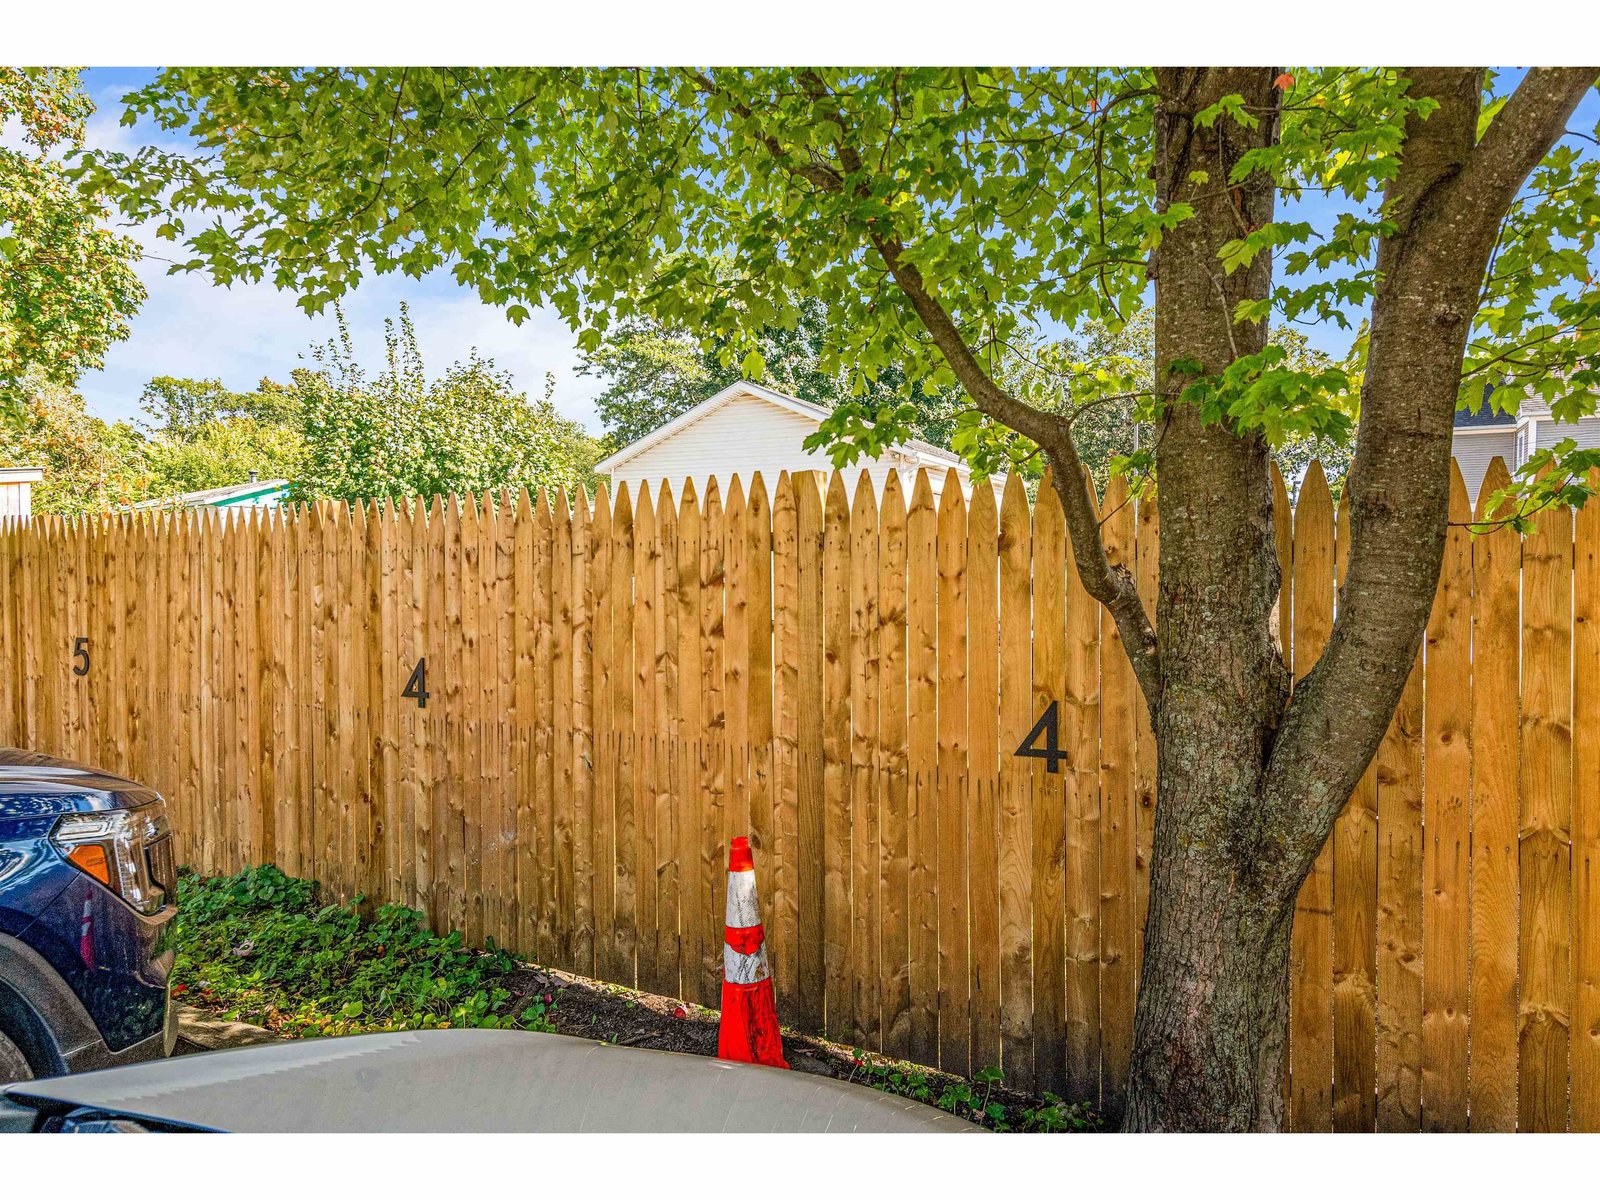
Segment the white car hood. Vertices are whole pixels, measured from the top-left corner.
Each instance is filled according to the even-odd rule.
[[[196,1129],[247,1132],[983,1132],[972,1124],[923,1104],[828,1078],[704,1057],[613,1046],[568,1036],[510,1031],[462,1029],[316,1039],[195,1055],[79,1075],[15,1084],[3,1091],[8,1100],[38,1107],[75,1106]]]

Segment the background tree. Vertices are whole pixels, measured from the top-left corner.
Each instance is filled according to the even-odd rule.
[[[304,455],[301,395],[296,389],[264,378],[253,393],[234,393],[217,380],[198,380],[158,375],[147,384],[140,402],[147,419],[137,449],[149,478],[149,495],[157,497],[246,483],[253,471],[259,479],[295,479]]]
[[[258,480],[297,478],[305,451],[304,438],[297,427],[267,423],[251,417],[235,417],[199,424],[183,437],[164,431],[141,439],[135,448],[148,478],[147,491],[152,498],[248,483],[253,472]]]
[[[829,309],[822,368],[872,382],[893,362],[910,385],[902,404],[843,414],[837,433],[868,445],[909,428],[920,390],[961,386],[969,398],[952,441],[979,464],[1001,460],[1020,436],[1051,463],[1081,581],[1115,620],[1154,727],[1160,781],[1126,1120],[1129,1129],[1255,1129],[1281,1124],[1290,931],[1297,891],[1390,722],[1433,604],[1445,539],[1453,411],[1512,363],[1568,415],[1594,409],[1600,310],[1593,266],[1600,211],[1593,147],[1563,133],[1597,69],[1532,69],[1510,90],[1483,69],[1190,68],[1019,71],[964,69],[169,70],[129,99],[130,111],[196,138],[208,156],[95,157],[83,174],[137,216],[156,213],[174,182],[180,204],[229,212],[229,223],[188,240],[196,265],[220,280],[271,275],[315,310],[375,270],[421,273],[444,263],[518,321],[548,302],[595,348],[614,322],[642,314],[753,350],[762,327],[795,324],[795,295],[815,296]],[[1344,437],[1360,411],[1346,491],[1352,541],[1334,629],[1319,662],[1293,688],[1276,629],[1280,579],[1272,526],[1270,450],[1289,436]],[[1074,432],[1081,413],[1126,397],[1156,435],[1120,469],[1159,477],[1161,528],[1157,611],[1146,611],[1131,573],[1108,558]],[[1127,361],[1071,364],[1070,411],[1042,409],[1005,383],[1004,358],[1046,329],[1122,324],[1154,285],[1155,381]],[[1267,338],[1271,321],[1368,322],[1351,369],[1296,370]],[[1582,479],[1560,466],[1548,476],[1559,499],[1583,499]]]
[[[573,485],[590,482],[599,449],[582,427],[560,416],[548,394],[534,403],[515,390],[509,375],[475,354],[432,381],[427,378],[410,317],[403,305],[399,322],[386,322],[387,359],[384,368],[371,378],[358,363],[341,313],[338,337],[313,352],[316,367],[297,370],[293,379],[305,448],[293,478],[293,494],[308,498],[329,497],[348,501],[522,487]]]
[[[53,154],[81,145],[85,121],[94,108],[80,88],[78,69],[0,67],[0,127],[15,118],[20,127],[23,149],[0,146],[0,419],[28,421],[29,378],[37,385],[73,386],[83,371],[101,366],[109,343],[128,337],[128,320],[146,295],[132,267],[141,255],[135,242],[102,226],[103,209],[69,184]]]
[[[198,380],[159,375],[149,381],[140,397],[140,408],[146,415],[148,428],[181,439],[189,438],[209,423],[247,417],[265,427],[295,428],[301,419],[300,398],[293,388],[264,378],[253,393],[237,393],[229,390],[218,379]]]
[[[147,497],[151,478],[143,458],[138,433],[125,424],[111,424],[89,415],[82,396],[62,385],[34,375],[19,381],[20,414],[11,421],[0,422],[0,465],[43,467],[45,479],[33,489],[34,512],[69,516],[108,511]]]
[[[771,325],[756,331],[753,349],[739,355],[730,339],[714,337],[705,345],[689,331],[671,328],[647,315],[632,316],[610,331],[598,348],[584,357],[579,373],[604,378],[608,385],[595,402],[607,435],[608,452],[629,444],[744,377],[829,409],[848,402],[871,409],[897,402],[907,391],[904,372],[890,363],[873,382],[857,378],[854,391],[848,371],[822,366],[828,338],[826,308],[820,301],[802,296],[794,302],[794,328]],[[910,424],[918,438],[948,448],[955,413],[962,403],[959,389],[924,398]]]

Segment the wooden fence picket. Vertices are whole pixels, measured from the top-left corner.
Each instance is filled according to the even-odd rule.
[[[1331,1128],[1331,1094],[1333,1069],[1332,1026],[1333,840],[1323,847],[1297,898],[1291,948],[1289,1121],[1295,1129],[1322,1130]],[[1297,685],[1317,662],[1331,632],[1334,612],[1335,550],[1334,508],[1321,464],[1313,462],[1302,484],[1294,516],[1292,562],[1293,584],[1292,670]]]

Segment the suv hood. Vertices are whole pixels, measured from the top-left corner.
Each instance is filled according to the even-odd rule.
[[[159,798],[155,792],[138,784],[72,761],[16,749],[0,748],[0,819],[54,815],[64,813],[138,808]]]
[[[612,1046],[569,1036],[500,1030],[461,1029],[317,1039],[187,1056],[134,1066],[12,1085],[1,1093],[6,1100],[61,1115],[78,1107],[165,1127],[247,1132],[983,1132],[972,1124],[921,1103],[829,1078],[691,1055]]]

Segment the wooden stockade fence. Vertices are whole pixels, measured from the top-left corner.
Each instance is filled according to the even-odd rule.
[[[1113,624],[1079,586],[1055,494],[989,490],[873,488],[803,475],[697,494],[500,495],[409,505],[37,521],[0,529],[0,741],[92,762],[149,783],[168,797],[183,859],[214,873],[268,860],[333,890],[401,902],[543,963],[716,1005],[727,840],[748,833],[755,844],[775,981],[787,1022],[965,1074],[997,1064],[1014,1084],[1098,1102],[1115,1119],[1130,1046],[1155,797],[1154,741]],[[1536,534],[1452,532],[1424,652],[1388,737],[1303,891],[1294,930],[1288,1104],[1294,1129],[1600,1129],[1600,713],[1600,508],[1541,514]],[[1282,633],[1297,676],[1306,672],[1330,632],[1348,528],[1314,467],[1294,512],[1277,484]],[[1131,505],[1119,481],[1104,499],[1106,542],[1153,598],[1159,529],[1156,507]],[[1451,516],[1470,516],[1457,475]],[[1497,459],[1483,492],[1505,480]]]

